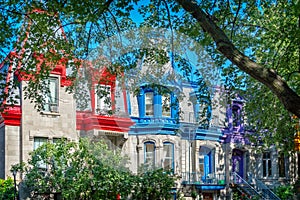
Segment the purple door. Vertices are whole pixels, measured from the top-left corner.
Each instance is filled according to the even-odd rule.
[[[243,152],[237,149],[234,149],[232,153],[232,172],[236,172],[240,177],[244,178],[243,175],[244,177],[243,166]]]

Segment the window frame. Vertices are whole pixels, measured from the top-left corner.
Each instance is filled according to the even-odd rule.
[[[163,161],[162,166],[164,170],[170,170],[173,174],[174,172],[174,143],[170,142],[164,142],[163,145]],[[165,147],[168,146],[170,147],[169,151],[170,151],[170,156],[165,156],[169,153],[165,153]],[[169,161],[167,166],[165,164],[167,158]],[[166,167],[168,166],[172,166],[170,167]]]
[[[271,177],[272,175],[272,157],[271,152],[264,152],[262,156],[262,163],[263,171],[262,169],[263,173],[263,177]]]
[[[167,94],[162,94],[161,97],[162,114],[163,117],[171,117],[171,110],[172,112],[171,105],[171,99],[172,97],[170,93],[165,93]]]
[[[285,178],[286,176],[286,158],[283,152],[279,152],[278,155],[278,174],[280,178]]]
[[[59,103],[59,83],[60,85],[59,77],[55,76],[49,76],[45,81],[45,85],[46,83],[45,89],[48,91],[43,92],[44,105],[43,106],[43,111],[47,112],[58,113]],[[54,92],[51,91],[53,91],[52,88],[51,83],[54,83]],[[54,102],[51,101],[54,100]]]
[[[155,162],[156,156],[156,147],[154,142],[150,141],[146,142],[144,144],[144,165],[149,168],[154,168],[155,166],[156,160]],[[146,150],[148,149],[147,146],[149,145],[153,145],[153,151],[149,152]],[[150,162],[149,162],[147,161],[148,157],[150,157]],[[148,156],[149,155],[150,155],[152,156]],[[150,166],[149,164],[150,163]]]
[[[95,87],[95,113],[98,114],[108,114],[111,110],[112,112],[112,87],[111,85],[103,84],[96,84]],[[103,97],[100,97],[98,93],[99,90],[101,90],[101,88],[104,88],[107,93],[107,94],[105,93]],[[108,105],[108,103],[105,101],[108,101],[110,98],[111,100]]]
[[[149,91],[145,92],[144,97],[145,95],[145,116],[154,116],[154,92],[152,91]],[[151,94],[151,98],[148,98],[148,95]],[[147,103],[147,100],[150,99],[149,103]]]
[[[33,144],[33,151],[34,151],[40,147],[41,146],[50,141],[48,139],[47,137],[34,137]],[[44,169],[44,170],[48,168],[46,163],[45,163],[41,160],[42,161],[38,161],[38,168],[43,169]],[[36,145],[37,141],[38,140],[39,140],[38,143],[38,145]],[[42,139],[42,143],[41,141]]]

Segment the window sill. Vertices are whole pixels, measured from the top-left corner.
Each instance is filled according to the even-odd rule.
[[[56,112],[55,112],[41,111],[40,114],[43,115],[56,116],[60,116],[60,113]]]

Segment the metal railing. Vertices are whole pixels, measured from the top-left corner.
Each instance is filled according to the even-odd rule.
[[[225,174],[213,173],[207,174],[206,177],[203,173],[195,172],[182,172],[182,182],[188,184],[194,184],[205,185],[209,184],[220,185],[224,185],[226,184],[225,180]]]
[[[237,173],[233,172],[231,178],[234,184],[236,184],[241,188],[246,191],[243,192],[249,193],[247,194],[253,197],[257,197],[255,196],[259,197],[261,196],[257,190],[253,187],[245,180],[240,176]],[[264,199],[263,197],[262,199]]]
[[[261,181],[255,178],[256,179],[254,179],[256,183],[256,187],[259,192],[261,192],[262,196],[266,199],[275,200],[281,200],[278,196]]]

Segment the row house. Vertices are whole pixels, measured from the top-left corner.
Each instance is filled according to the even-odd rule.
[[[76,142],[79,138],[76,132],[76,118],[75,101],[72,94],[69,94],[65,89],[71,84],[66,78],[66,72],[63,65],[58,64],[51,72],[50,76],[45,80],[44,84],[50,91],[43,94],[45,105],[39,110],[37,110],[29,99],[24,98],[24,89],[28,83],[28,79],[33,78],[20,73],[13,63],[5,62],[0,67],[0,72],[8,75],[6,81],[10,81],[14,80],[19,86],[10,90],[9,98],[3,100],[4,109],[1,115],[0,127],[0,157],[1,161],[0,166],[0,178],[6,178],[11,175],[10,169],[13,164],[24,162],[29,159],[29,153],[41,145],[46,142],[54,142],[58,139],[65,138]],[[2,92],[6,92],[9,86],[6,86]],[[9,56],[15,56],[12,52]]]
[[[94,140],[105,140],[112,150],[121,149],[122,153],[130,158],[129,168],[136,174],[140,168],[163,168],[170,171],[179,178],[174,187],[175,196],[180,194],[189,199],[195,194],[204,199],[230,199],[234,188],[250,196],[265,195],[265,198],[278,198],[268,189],[280,185],[295,182],[299,175],[300,163],[299,154],[285,155],[273,147],[264,151],[258,151],[258,147],[253,145],[247,138],[247,134],[252,134],[245,126],[243,108],[245,101],[239,95],[229,103],[224,101],[224,94],[221,87],[213,86],[208,87],[203,77],[194,71],[187,75],[170,63],[162,66],[152,65],[148,63],[141,63],[136,69],[123,72],[119,69],[112,69],[108,66],[98,66],[91,62],[83,62],[76,81],[78,82],[75,94],[70,94],[65,90],[72,82],[67,79],[67,72],[65,66],[65,61],[61,60],[52,67],[49,77],[42,84],[46,92],[41,91],[44,104],[38,111],[30,100],[25,98],[25,88],[32,77],[21,72],[21,67],[12,62],[3,62],[0,66],[0,72],[7,75],[5,83],[12,81],[18,82],[18,87],[10,88],[9,98],[2,99],[2,103],[5,107],[0,120],[0,160],[0,178],[6,178],[11,175],[10,169],[11,165],[25,161],[29,158],[29,153],[45,142],[53,142],[60,138],[76,141],[81,137],[89,137]],[[8,58],[18,55],[13,51]],[[7,92],[9,85],[0,92]],[[105,57],[98,58],[103,61]]]

